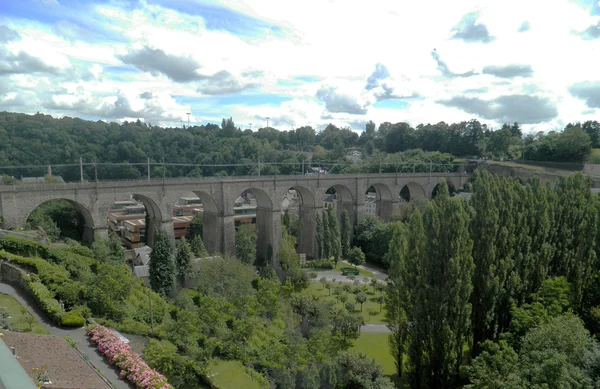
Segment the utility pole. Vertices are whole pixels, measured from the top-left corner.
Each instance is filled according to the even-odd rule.
[[[429,178],[429,183],[431,183],[432,167],[432,161],[430,160]]]
[[[96,161],[94,158],[94,164],[95,180],[97,184],[98,181],[98,175]]]
[[[151,179],[150,162],[150,159],[148,156],[147,161],[147,175],[148,183]]]
[[[186,113],[188,118],[188,127],[190,127],[190,114],[192,113]]]
[[[82,183],[84,182],[83,171],[82,157],[80,155],[80,179]]]
[[[302,159],[302,176],[304,176],[304,165],[305,161],[306,160]]]
[[[260,158],[258,158],[258,176],[260,177],[261,166],[260,162]]]
[[[267,128],[269,128],[269,119],[271,118],[267,117],[266,116],[267,124]]]

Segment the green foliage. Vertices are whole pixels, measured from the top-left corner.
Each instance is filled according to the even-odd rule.
[[[362,314],[351,313],[340,310],[334,313],[332,317],[332,330],[333,340],[338,350],[346,350],[351,346],[351,342],[360,336],[360,327],[365,324]]]
[[[191,269],[192,251],[184,236],[177,241],[177,251],[175,260],[177,276],[180,281],[182,285],[186,277],[189,273]]]
[[[533,293],[530,300],[533,302],[518,307],[514,304],[511,310],[512,318],[510,326],[511,335],[514,336],[512,346],[518,348],[522,337],[533,328],[547,322],[551,319],[569,311],[572,305],[573,295],[571,285],[567,283],[564,277],[559,277],[546,280],[538,293]]]
[[[0,235],[0,250],[4,250],[11,253],[18,255],[37,256],[48,257],[48,247],[39,243],[29,240],[6,235]]]
[[[341,234],[337,217],[334,211],[330,206],[327,210],[327,219],[329,243],[330,255],[334,257],[334,262],[336,266],[342,255],[342,249]]]
[[[236,233],[236,257],[245,264],[254,264],[257,259],[257,247],[258,235],[255,225],[247,223],[240,225]]]
[[[341,234],[342,257],[348,257],[348,251],[351,247],[353,231],[353,227],[350,221],[349,214],[345,208],[342,213]]]
[[[368,357],[363,353],[346,352],[339,355],[336,361],[336,368],[337,387],[351,389],[351,388],[364,389],[393,389],[395,385],[386,377],[384,377],[382,367],[372,359]]]
[[[65,327],[82,327],[85,325],[86,321],[85,319],[80,313],[71,311],[72,312],[67,312],[62,315],[61,318],[61,325]]]
[[[48,235],[49,238],[54,241],[61,237],[69,238],[77,240],[81,239],[85,222],[82,216],[75,207],[65,200],[50,200],[37,207],[29,216],[26,223],[32,228],[36,226],[42,227]]]
[[[307,261],[306,266],[310,268],[327,269],[333,269],[335,268],[333,263],[329,260],[324,259],[322,260],[317,260]]]
[[[522,347],[518,354],[505,343],[495,344],[489,341],[485,342],[481,355],[474,359],[469,369],[469,376],[472,383],[468,388],[476,389],[499,388],[512,388],[516,389],[527,388],[594,388],[598,378],[599,356],[600,348],[596,341],[591,338],[580,319],[572,315],[566,314],[552,319],[527,333],[523,340]]]
[[[204,245],[203,238],[202,236],[198,234],[192,238],[190,247],[192,252],[196,258],[203,258],[209,255]]]
[[[110,234],[109,239],[102,239],[97,237],[91,247],[94,258],[100,262],[112,264],[125,264],[125,256],[121,241],[116,234]]]
[[[329,258],[325,257],[324,253],[324,244],[325,234],[323,222],[323,218],[320,213],[316,213],[316,232],[317,254],[317,259],[322,259],[324,256],[326,261],[329,262]]]
[[[360,247],[369,262],[378,263],[388,266],[390,265],[385,262],[386,254],[388,251],[388,246],[391,240],[392,234],[391,225],[383,222],[383,220],[376,216],[368,216],[357,225],[355,243],[357,247]]]
[[[353,247],[349,249],[347,257],[348,261],[356,267],[356,266],[364,264],[366,260],[365,256],[360,247]]]
[[[226,257],[222,259],[218,258],[202,260],[196,267],[194,274],[198,281],[196,288],[199,292],[209,296],[216,295],[221,296],[228,301],[238,301],[246,296],[253,295],[254,291],[252,286],[252,282],[256,277],[256,272],[252,266],[243,263],[235,259]]]
[[[289,213],[287,209],[283,214],[282,219],[282,226],[286,228],[285,229],[289,231],[291,226],[291,218]]]
[[[173,284],[175,275],[174,252],[173,244],[170,237],[164,232],[160,230],[155,233],[154,244],[151,255],[149,267],[150,279],[150,284],[153,290],[164,296],[168,295]]]
[[[203,237],[203,226],[204,222],[203,217],[203,212],[199,212],[199,213],[195,215],[190,222],[187,229],[188,233],[187,237],[192,241],[198,236],[201,238]]]
[[[427,207],[423,216],[416,211],[411,218],[408,234],[404,234],[405,243],[399,245],[398,257],[392,259],[392,268],[390,272],[389,300],[399,305],[391,318],[395,320],[391,325],[396,339],[400,342],[391,352],[396,355],[402,353],[406,346],[408,351],[408,365],[414,387],[426,386],[440,388],[449,387],[455,379],[461,362],[463,346],[469,337],[470,311],[469,297],[472,289],[471,278],[473,274],[472,241],[469,232],[470,215],[464,202],[450,198],[446,184],[442,181],[438,196]],[[433,316],[428,312],[437,312]],[[409,345],[403,344],[406,339]]]
[[[328,216],[328,210],[321,213],[321,220],[323,232],[323,240],[321,241],[322,249],[322,258],[326,259],[330,259],[332,255],[332,244],[333,236],[330,230],[330,226]]]

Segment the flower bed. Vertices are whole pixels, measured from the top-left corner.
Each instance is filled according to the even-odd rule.
[[[105,327],[98,325],[89,330],[88,335],[97,348],[108,360],[112,364],[118,367],[121,371],[120,376],[127,379],[141,389],[174,389],[171,385],[167,383],[167,379],[162,375],[149,367],[137,353],[133,352],[129,346],[121,341],[112,331]]]

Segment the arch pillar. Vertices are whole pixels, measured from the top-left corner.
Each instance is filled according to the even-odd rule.
[[[257,256],[259,263],[267,263],[276,264],[279,254],[279,248],[282,235],[281,224],[281,211],[278,206],[277,209],[273,209],[257,206],[256,227],[258,231]]]
[[[227,255],[233,256],[236,255],[236,235],[234,215],[233,209],[229,210],[230,211],[225,211],[222,216],[218,216],[217,223],[217,231],[221,231],[221,236],[217,238],[219,238],[218,244],[221,248],[221,252]]]
[[[313,205],[306,204],[301,204],[299,208],[300,228],[297,244],[299,253],[305,253],[308,259],[312,259],[317,257],[316,226],[316,217],[318,212],[322,212],[323,208]]]
[[[203,210],[203,240],[205,247],[209,254],[213,255],[224,251],[222,245],[222,235],[223,231],[222,224],[223,218],[219,216],[218,212],[215,211]]]

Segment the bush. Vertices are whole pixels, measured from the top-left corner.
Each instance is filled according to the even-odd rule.
[[[37,302],[40,308],[56,323],[60,323],[60,317],[64,314],[64,310],[62,307],[54,297],[54,295],[45,285],[38,281],[31,281],[29,277],[25,277],[25,281],[30,290]]]
[[[86,324],[86,319],[78,312],[72,311],[71,311],[64,313],[61,317],[61,325],[67,327],[82,327]]]
[[[5,250],[11,253],[24,255],[35,256],[48,257],[48,247],[36,242],[21,238],[10,236],[0,236],[0,250]]]
[[[307,261],[306,266],[310,268],[329,269],[334,269],[334,265],[330,260],[324,259],[322,260],[317,260]]]

